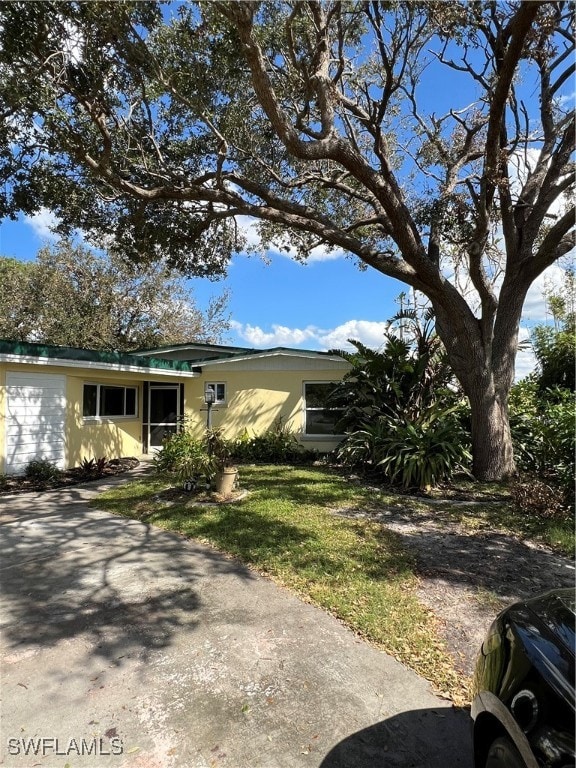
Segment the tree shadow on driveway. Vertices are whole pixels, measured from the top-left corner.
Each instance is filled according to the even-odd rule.
[[[176,535],[155,529],[143,523],[124,520],[90,509],[81,497],[67,491],[59,505],[57,494],[39,497],[44,504],[35,516],[28,515],[0,527],[3,554],[0,571],[2,594],[2,620],[5,652],[13,653],[25,647],[51,647],[63,640],[81,637],[93,655],[103,657],[115,664],[125,655],[136,653],[145,660],[150,652],[169,646],[176,631],[193,630],[200,618],[202,583],[218,574],[229,574],[244,580],[254,576],[239,563]]]
[[[430,708],[403,712],[350,735],[335,746],[322,761],[318,768],[417,768],[473,768],[471,722],[467,711],[448,707]]]

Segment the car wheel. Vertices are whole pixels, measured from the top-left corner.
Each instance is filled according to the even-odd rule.
[[[510,739],[506,737],[498,737],[492,744],[489,749],[485,764],[485,768],[526,768],[526,765],[520,754]]]

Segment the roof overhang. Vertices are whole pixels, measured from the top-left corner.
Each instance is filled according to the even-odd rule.
[[[200,375],[198,371],[188,371],[159,367],[148,367],[140,365],[132,365],[124,363],[114,363],[101,361],[75,360],[63,358],[38,356],[34,355],[23,355],[8,353],[0,353],[0,363],[27,364],[60,367],[81,368],[95,371],[100,370],[110,372],[122,372],[138,374],[145,377],[157,376],[175,378],[194,378]]]
[[[244,355],[240,354],[227,357],[212,359],[202,359],[195,362],[203,368],[211,366],[229,364],[273,357],[285,357],[315,360],[323,360],[342,364],[349,367],[349,363],[339,355],[331,355],[325,352],[287,349],[278,348],[249,353]]]

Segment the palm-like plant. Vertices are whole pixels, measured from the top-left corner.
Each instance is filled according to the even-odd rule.
[[[430,310],[421,317],[413,310],[403,310],[390,321],[383,350],[373,351],[357,341],[351,341],[356,350],[352,353],[340,353],[351,363],[351,369],[331,394],[330,405],[344,409],[344,415],[337,427],[347,435],[338,451],[338,457],[345,464],[375,472],[392,484],[408,487],[427,488],[447,478],[457,469],[463,468],[470,459],[468,448],[469,439],[456,412],[462,399],[439,339],[434,330],[433,314]]]

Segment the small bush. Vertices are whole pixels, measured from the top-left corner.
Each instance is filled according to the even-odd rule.
[[[95,459],[89,459],[85,457],[80,464],[80,468],[84,474],[91,475],[95,470]]]
[[[576,408],[573,393],[568,390],[557,389],[547,390],[543,395],[538,391],[536,379],[526,379],[513,387],[510,398],[510,422],[517,465],[520,471],[525,472],[536,473],[544,483],[553,487],[560,486],[565,494],[569,504],[574,502],[575,444],[575,430]]]
[[[154,461],[155,470],[159,473],[166,473],[173,474],[180,480],[202,477],[209,479],[213,478],[216,472],[217,466],[215,458],[208,453],[206,442],[193,437],[188,431],[183,430],[178,433],[171,435],[164,439],[160,452],[155,456]]]
[[[311,463],[317,456],[316,452],[305,449],[298,441],[295,435],[278,419],[270,429],[258,435],[250,435],[247,429],[238,439],[233,442],[232,455],[235,460],[246,463],[293,464],[300,464]]]
[[[62,473],[55,464],[45,459],[34,459],[27,463],[25,470],[25,476],[29,479],[37,481],[47,481],[55,479]]]
[[[100,457],[95,460],[96,471],[98,475],[103,475],[104,471],[108,464],[106,457]]]

